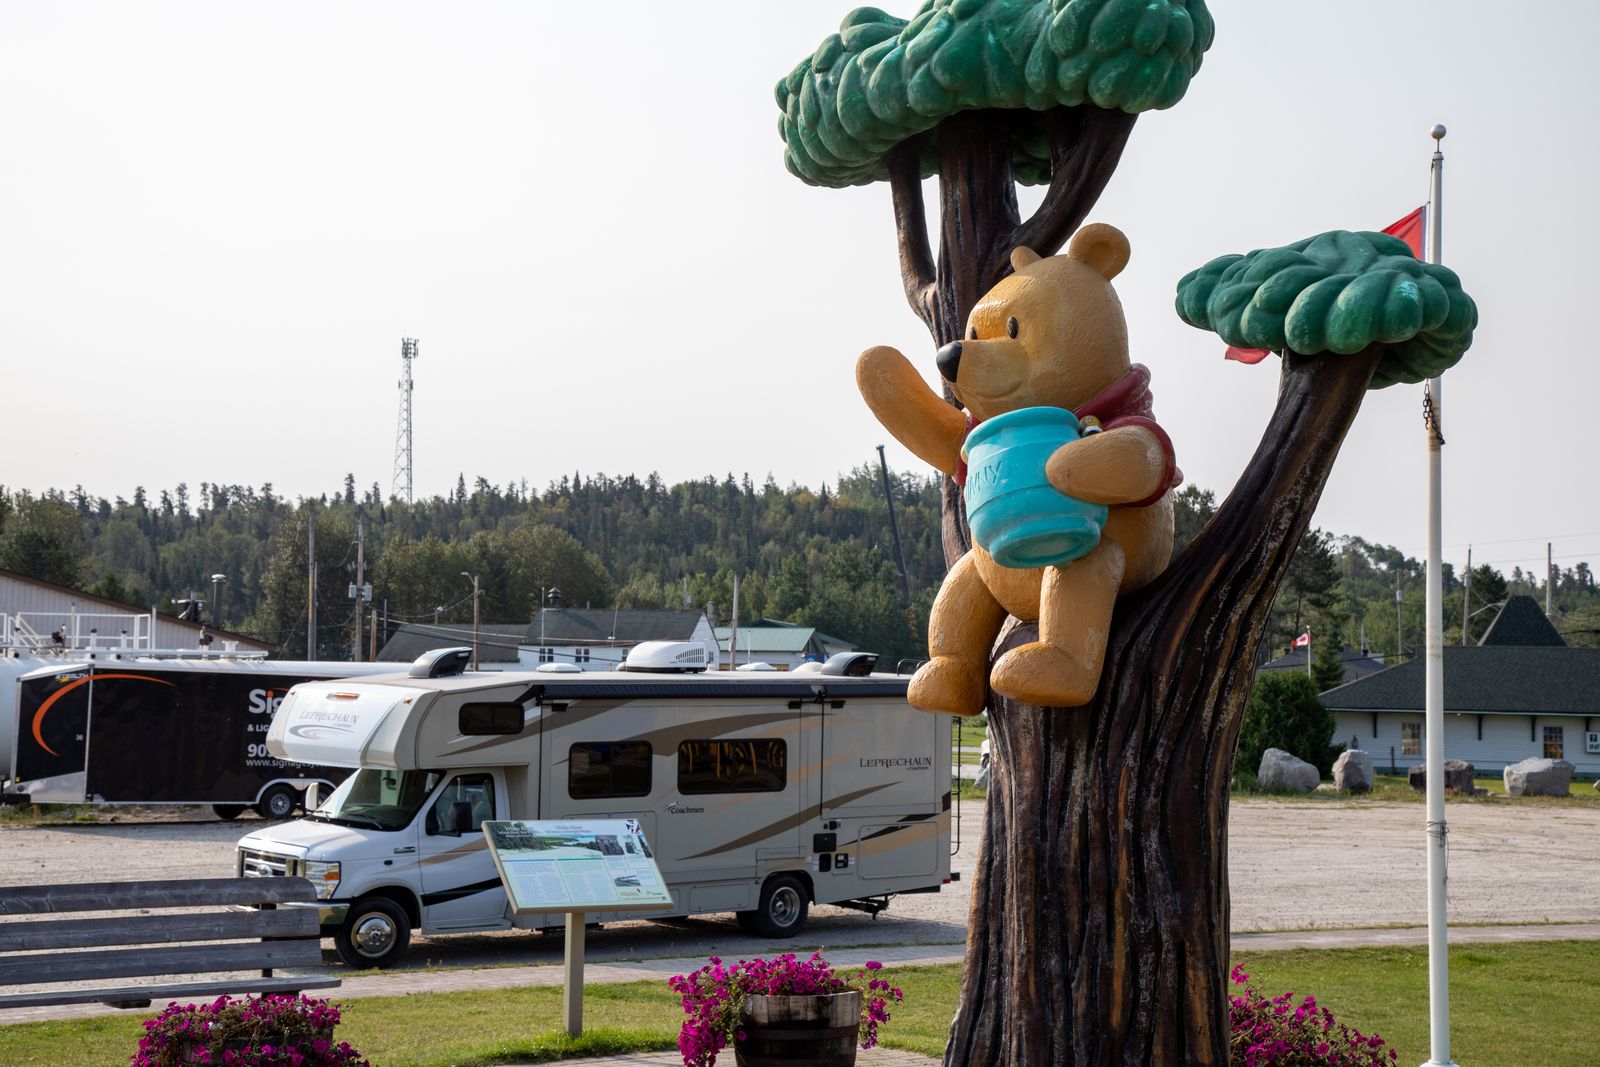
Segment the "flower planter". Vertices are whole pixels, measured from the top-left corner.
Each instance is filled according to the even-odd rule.
[[[848,1067],[855,1063],[861,1011],[861,992],[853,991],[827,995],[769,996],[751,994],[744,999],[739,1019],[743,1038],[735,1037],[734,1048],[737,1064],[742,1067]]]

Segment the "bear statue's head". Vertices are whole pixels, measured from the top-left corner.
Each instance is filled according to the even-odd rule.
[[[1127,330],[1122,306],[1110,282],[1125,266],[1131,253],[1126,237],[1113,226],[1093,223],[1077,231],[1064,254],[1045,258],[1022,246],[1011,253],[1013,272],[980,299],[969,318],[965,337],[938,350],[938,370],[973,417],[982,420],[1012,410],[1034,406],[1054,406],[1077,410],[1129,370]]]

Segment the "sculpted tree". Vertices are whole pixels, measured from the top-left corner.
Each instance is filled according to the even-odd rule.
[[[1213,38],[1213,21],[1202,0],[929,0],[909,23],[875,8],[858,8],[776,87],[787,169],[809,184],[832,187],[890,182],[905,295],[939,346],[959,338],[975,301],[1009,271],[1009,252],[1020,244],[1046,256],[1057,251],[1083,220],[1110,178],[1139,112],[1171,107],[1181,99]],[[946,479],[944,541],[948,564],[969,548],[957,486]],[[930,250],[921,179],[940,178],[939,258]],[[1029,219],[1020,219],[1015,185],[1049,184],[1043,202]]]
[[[1225,990],[1228,938],[1226,823],[1229,781],[1257,647],[1274,598],[1366,389],[1440,374],[1467,349],[1477,312],[1449,270],[1416,262],[1403,242],[1380,234],[1336,232],[1283,248],[1214,260],[1179,283],[1179,314],[1234,346],[1275,350],[1283,357],[1277,408],[1248,467],[1215,515],[1158,578],[1115,602],[1098,689],[1082,707],[1046,708],[988,696],[995,763],[973,893],[962,995],[946,1055],[948,1064],[1226,1064],[1229,1044]],[[959,339],[979,299],[1007,275],[1012,249],[1027,246],[1022,264],[1057,251],[1082,221],[1114,169],[1137,112],[1178,102],[1212,38],[1212,20],[1200,0],[931,0],[909,23],[862,8],[777,87],[788,168],[812,185],[891,184],[906,297],[941,347]],[[944,532],[948,563],[969,549],[960,490],[946,480]],[[936,173],[940,183],[939,257],[929,250],[920,181]],[[1039,641],[1038,625],[1010,620],[990,659]],[[1013,185],[1049,182],[1039,212],[1021,221]]]

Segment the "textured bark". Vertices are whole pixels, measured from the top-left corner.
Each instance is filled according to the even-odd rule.
[[[994,698],[989,712],[994,767],[973,891],[962,995],[944,1062],[956,1065],[1224,1065],[1229,1060],[1225,986],[1228,955],[1227,810],[1233,758],[1252,673],[1251,663],[1273,600],[1382,352],[1377,345],[1355,356],[1286,357],[1276,409],[1253,459],[1214,519],[1160,580],[1118,604],[1100,689],[1091,705],[1049,710]],[[1035,638],[1036,627],[1012,622],[996,652]]]
[[[1090,106],[1055,109],[1045,115],[1051,138],[1052,178],[1041,206],[1027,221],[1020,220],[1012,165],[1012,120],[1008,111],[980,110],[955,114],[927,134],[939,160],[940,238],[937,262],[930,248],[919,168],[923,137],[907,141],[890,154],[888,164],[902,277],[908,302],[930,331],[936,348],[961,337],[969,314],[979,298],[1010,271],[1009,254],[1020,243],[1045,256],[1055,254],[1086,217],[1114,171],[1137,116]],[[942,540],[948,566],[971,548],[961,490],[948,478],[944,479]],[[946,386],[946,400],[956,403]]]

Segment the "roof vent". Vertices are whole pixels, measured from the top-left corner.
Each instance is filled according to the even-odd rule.
[[[619,669],[623,671],[657,673],[696,673],[706,671],[710,661],[706,645],[692,642],[645,641],[630,649],[625,661]]]
[[[830,676],[863,677],[870,675],[876,666],[879,656],[875,653],[850,651],[833,654],[823,665],[821,673]]]
[[[410,677],[418,679],[448,677],[463,674],[472,659],[472,649],[468,647],[457,647],[432,650],[423,654],[415,660],[408,673]]]
[[[582,668],[575,663],[559,662],[546,662],[538,665],[535,670],[541,673],[582,673]]]
[[[775,666],[768,662],[762,661],[752,661],[740,665],[734,669],[738,672],[772,672],[778,670]]]

